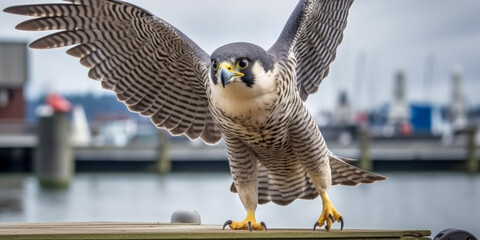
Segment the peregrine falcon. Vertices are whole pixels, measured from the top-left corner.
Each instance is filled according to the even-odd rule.
[[[327,76],[330,63],[334,60],[337,47],[342,40],[349,9],[353,0],[300,0],[287,22],[277,41],[267,51],[252,43],[237,42],[222,46],[209,55],[178,29],[147,11],[131,4],[114,0],[66,0],[65,4],[44,4],[13,6],[3,10],[9,13],[38,17],[18,24],[16,29],[33,31],[48,30],[62,30],[34,41],[29,47],[43,49],[76,45],[66,53],[80,59],[80,63],[90,69],[88,76],[101,82],[103,88],[114,91],[119,101],[125,103],[131,111],[150,118],[153,124],[159,128],[167,129],[172,135],[185,135],[191,139],[201,138],[206,144],[215,144],[223,137],[226,144],[229,164],[233,181],[231,191],[237,193],[246,210],[246,218],[241,221],[228,221],[223,225],[235,229],[266,230],[266,224],[256,221],[255,212],[258,204],[273,202],[284,206],[297,199],[313,199],[320,195],[323,205],[320,217],[315,221],[314,228],[324,225],[328,231],[336,220],[343,226],[343,217],[334,207],[327,194],[328,189],[332,184],[355,185],[362,183],[369,183],[386,178],[359,169],[347,163],[348,159],[336,156],[328,148],[317,125],[303,103],[309,95],[315,93],[323,79]]]

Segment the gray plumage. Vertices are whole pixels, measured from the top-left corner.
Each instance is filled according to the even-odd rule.
[[[334,60],[337,47],[342,40],[348,13],[353,0],[300,0],[275,44],[267,51],[248,43],[233,43],[219,48],[210,56],[181,32],[163,20],[138,7],[124,2],[109,0],[67,0],[68,4],[55,4],[15,6],[5,9],[6,12],[39,17],[19,24],[16,29],[27,30],[63,30],[35,41],[30,46],[34,48],[50,48],[77,45],[66,52],[80,59],[81,64],[90,68],[89,77],[101,81],[103,87],[114,91],[118,99],[126,104],[130,110],[150,118],[157,127],[166,129],[173,135],[184,134],[192,139],[201,138],[205,143],[214,144],[223,136],[225,140],[233,179],[232,192],[243,188],[239,194],[246,208],[253,204],[252,199],[261,203],[272,202],[285,205],[298,198],[314,199],[331,184],[355,185],[359,183],[370,183],[385,178],[354,167],[330,152],[312,116],[302,103],[309,95],[316,92],[322,80],[327,76],[329,64]],[[219,84],[219,77],[224,78],[228,74],[227,84]],[[235,69],[230,73],[225,70],[220,71],[219,67]]]
[[[16,29],[33,31],[65,29],[37,40],[29,45],[33,48],[54,48],[72,45],[77,45],[66,52],[70,55],[80,58],[80,63],[90,69],[88,76],[95,80],[100,80],[103,87],[115,92],[119,101],[124,102],[130,110],[150,118],[157,127],[166,129],[174,135],[184,134],[192,139],[200,138],[211,145],[220,140],[221,134],[216,127],[208,111],[208,104],[205,89],[205,82],[209,60],[209,55],[177,29],[146,11],[135,6],[123,2],[103,0],[67,0],[70,4],[47,4],[16,6],[5,9],[6,12],[39,17],[19,24]]]

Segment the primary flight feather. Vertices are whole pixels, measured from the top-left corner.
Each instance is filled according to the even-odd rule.
[[[348,12],[353,0],[300,0],[275,44],[268,51],[250,43],[232,43],[222,46],[209,55],[176,28],[145,10],[125,2],[110,0],[66,0],[67,4],[44,4],[13,6],[3,10],[9,13],[38,17],[18,24],[16,29],[33,31],[46,30],[61,30],[33,42],[29,47],[42,49],[76,45],[66,53],[80,59],[80,63],[90,69],[88,77],[99,80],[104,88],[114,91],[118,99],[127,105],[130,110],[150,118],[155,126],[166,129],[173,135],[184,134],[191,139],[201,138],[207,144],[215,144],[223,137],[226,144],[233,181],[231,191],[237,192],[247,212],[246,218],[242,221],[228,221],[224,224],[233,229],[266,229],[266,225],[255,220],[256,205],[270,202],[285,205],[297,199],[313,199],[320,195],[323,203],[322,213],[313,227],[325,225],[328,231],[334,221],[339,221],[343,227],[343,218],[336,210],[326,194],[331,184],[355,185],[361,183],[369,183],[386,178],[356,168],[330,152],[312,116],[303,104],[309,95],[316,92],[322,80],[327,76],[330,62],[334,61],[336,50],[342,39],[347,20]]]

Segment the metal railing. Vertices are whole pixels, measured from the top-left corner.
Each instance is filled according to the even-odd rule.
[[[35,128],[34,124],[33,124],[21,119],[14,119],[10,120],[0,119],[0,135],[30,135],[35,133]]]

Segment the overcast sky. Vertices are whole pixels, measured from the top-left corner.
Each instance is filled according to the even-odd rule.
[[[480,105],[480,0],[356,0],[350,11],[349,20],[343,42],[338,49],[336,61],[331,65],[330,75],[321,85],[318,93],[309,98],[307,105],[313,112],[335,108],[338,91],[346,90],[355,108],[373,107],[392,100],[394,72],[398,70],[404,71],[406,76],[407,96],[408,101],[429,101],[444,104],[451,99],[451,73],[454,68],[461,68],[463,73],[463,86],[468,105]],[[232,42],[241,41],[251,42],[268,49],[276,39],[297,2],[293,0],[174,0],[134,0],[128,1],[144,8],[177,27],[193,40],[209,54],[219,46]],[[78,60],[65,54],[66,49],[58,50],[29,50],[30,62],[30,76],[27,92],[29,97],[35,97],[46,91],[54,91],[80,94],[89,92],[102,93],[100,83],[87,79],[87,70],[78,64]],[[31,41],[46,34],[13,30],[16,23],[29,18],[11,15],[0,12],[0,40]],[[10,0],[0,0],[0,9],[18,4],[60,1]]]

